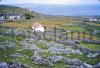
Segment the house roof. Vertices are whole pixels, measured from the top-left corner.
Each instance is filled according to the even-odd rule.
[[[33,23],[32,27],[35,28],[42,27],[42,25],[38,22],[34,22],[36,23]]]

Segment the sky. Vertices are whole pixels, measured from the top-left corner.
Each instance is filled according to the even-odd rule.
[[[29,3],[34,4],[59,4],[57,5],[61,4],[65,5],[70,4],[98,4],[99,3],[100,4],[99,0],[2,0],[1,2],[0,0],[0,4],[31,4]]]

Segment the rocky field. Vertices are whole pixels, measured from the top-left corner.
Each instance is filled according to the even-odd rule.
[[[0,37],[1,38],[0,45],[0,68],[99,68],[100,66],[100,46],[99,44],[85,43],[81,41],[72,41],[70,40],[64,41],[64,39],[61,41],[55,41],[51,39],[52,40],[45,40],[42,36],[40,39],[39,35],[40,36],[39,34],[43,34],[39,32],[37,32],[37,34],[38,36],[36,38],[36,34],[33,35],[32,36],[30,32],[25,30],[26,31],[25,34],[18,29],[13,32],[14,35],[11,34],[11,30],[7,29],[9,30],[4,31],[4,30],[1,32],[5,31],[3,32],[8,33],[1,36]],[[48,35],[50,34],[48,31],[46,37]],[[24,34],[25,36],[21,35]],[[58,31],[59,33],[59,28]],[[30,34],[28,34],[29,32]]]

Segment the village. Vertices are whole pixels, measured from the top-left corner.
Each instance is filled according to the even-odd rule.
[[[19,14],[10,14],[4,13],[0,13],[0,22],[4,22],[13,21],[14,22],[15,21],[26,20],[26,19],[25,15]]]

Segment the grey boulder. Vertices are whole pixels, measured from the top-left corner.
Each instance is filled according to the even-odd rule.
[[[64,60],[62,59],[65,57],[61,56],[55,56],[57,55],[53,56],[48,57],[48,58],[51,62],[56,63],[58,61]]]
[[[53,66],[53,64],[47,59],[41,58],[38,58],[34,59],[34,61],[35,64],[40,64],[49,66]]]
[[[6,62],[0,62],[0,68],[8,68],[8,66]]]
[[[73,65],[78,65],[76,66],[83,64],[81,63],[83,62],[78,59],[69,59],[67,58],[64,60],[66,64]]]

